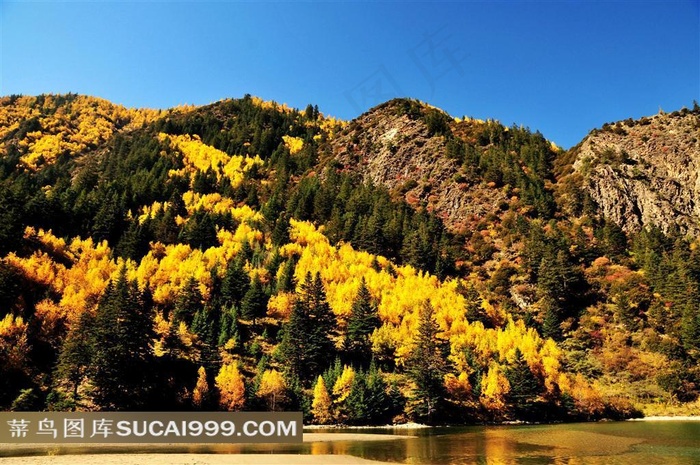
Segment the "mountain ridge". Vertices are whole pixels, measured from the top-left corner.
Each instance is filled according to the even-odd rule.
[[[618,186],[633,181],[644,163],[650,205],[663,184],[668,155],[689,156],[698,110],[659,116],[648,124],[633,121],[605,126],[567,152],[556,147],[540,133],[490,120],[456,119],[434,107],[409,99],[389,100],[348,123],[325,117],[312,104],[302,111],[247,96],[200,107],[150,113],[123,109],[86,96],[6,97],[0,100],[0,302],[5,308],[0,328],[0,356],[5,360],[0,404],[5,408],[121,408],[158,405],[163,408],[275,408],[275,397],[283,408],[304,409],[307,420],[362,423],[411,419],[432,422],[585,419],[628,416],[662,402],[694,402],[700,393],[700,373],[693,365],[700,359],[700,254],[697,239],[675,225],[664,204],[639,212],[637,229],[630,212],[614,213],[634,196]],[[129,353],[108,354],[97,336],[110,333],[121,307],[130,308],[134,337],[121,342],[134,345],[154,378],[139,384],[110,364],[113,359],[128,362]],[[102,367],[116,370],[134,392],[131,398],[117,389]],[[294,343],[312,336],[323,351],[298,352]],[[378,403],[375,414],[352,402],[371,393]],[[304,310],[324,322],[321,329],[305,326]],[[168,397],[152,396],[167,383]],[[686,162],[673,163],[677,179]],[[683,178],[682,188],[690,190],[692,178]],[[425,407],[439,404],[438,417]]]

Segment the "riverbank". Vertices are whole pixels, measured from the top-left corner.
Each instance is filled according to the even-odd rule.
[[[91,455],[28,456],[20,457],[8,457],[0,459],[3,465],[92,465],[98,463],[102,465],[307,465],[374,465],[385,464],[385,462],[373,461],[347,455],[302,455],[280,454],[122,454],[95,454]]]

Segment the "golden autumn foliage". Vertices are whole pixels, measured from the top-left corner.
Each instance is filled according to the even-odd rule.
[[[214,171],[219,179],[223,176],[227,177],[233,187],[237,187],[242,182],[244,174],[254,166],[264,164],[261,158],[257,156],[253,157],[243,156],[230,156],[224,152],[203,143],[198,136],[181,135],[177,136],[160,133],[157,138],[162,142],[169,142],[173,147],[182,153],[185,166],[184,171],[176,174],[189,174],[192,178],[197,171],[206,171],[210,169]]]
[[[494,359],[502,364],[513,361],[517,348],[521,351],[533,372],[542,374],[548,389],[553,390],[559,376],[561,352],[553,341],[541,338],[535,329],[526,327],[524,322],[510,320],[501,328],[485,328],[481,322],[468,322],[464,315],[465,299],[458,291],[458,281],[449,279],[442,282],[434,276],[420,272],[409,266],[394,267],[395,277],[383,270],[389,264],[385,258],[354,250],[348,243],[333,247],[321,231],[309,223],[292,220],[290,235],[293,242],[280,248],[283,256],[298,256],[298,264],[294,275],[299,283],[307,273],[320,273],[326,290],[328,302],[342,324],[349,314],[352,303],[363,277],[371,294],[378,302],[378,312],[383,324],[372,336],[374,354],[382,356],[392,352],[398,364],[402,365],[410,353],[418,319],[417,310],[423,302],[429,301],[435,310],[435,318],[444,337],[450,340],[452,358],[459,373],[469,370],[464,354],[466,348],[471,351],[482,366],[487,367]],[[378,272],[373,265],[376,261],[381,268]],[[276,301],[272,309],[278,308]]]
[[[276,370],[265,370],[262,375],[256,395],[265,400],[270,410],[275,411],[280,401],[284,400],[286,392],[286,384],[284,378],[280,372]]]
[[[452,373],[445,374],[444,382],[446,390],[451,397],[458,400],[467,400],[473,390],[468,379],[468,375],[464,372],[462,372],[457,376]]]
[[[304,142],[301,138],[285,135],[282,138],[286,147],[292,155],[293,155],[299,152],[303,149]]]
[[[320,424],[329,424],[332,420],[332,415],[331,411],[332,403],[331,399],[322,376],[319,376],[314,388],[312,404],[312,413],[316,422]]]
[[[221,408],[228,411],[233,411],[240,410],[243,406],[245,402],[245,387],[243,379],[236,364],[223,364],[215,380],[216,386],[219,392],[219,403]]]
[[[125,263],[113,260],[106,240],[96,245],[91,238],[85,239],[75,238],[68,244],[62,239],[57,238],[49,231],[37,230],[28,226],[25,232],[25,238],[38,244],[40,249],[24,259],[11,252],[5,259],[10,264],[21,270],[28,279],[52,288],[61,298],[57,305],[51,306],[45,303],[41,311],[45,316],[53,318],[66,318],[69,322],[75,320],[82,312],[94,310],[100,297],[111,279],[116,278],[119,266]],[[69,262],[69,266],[54,260],[57,255]],[[48,315],[56,311],[57,315]]]
[[[198,379],[192,394],[192,399],[193,405],[197,408],[201,408],[209,394],[209,386],[207,380],[207,376],[206,371],[203,366],[198,369]]]
[[[333,395],[335,398],[335,403],[340,404],[346,400],[352,391],[352,385],[356,374],[354,369],[350,366],[347,365],[343,367],[343,371],[336,381],[333,387]]]
[[[28,326],[21,316],[15,316],[9,313],[0,321],[0,362],[2,371],[19,370],[23,370],[26,358],[29,356],[29,349],[27,332]]]
[[[77,96],[44,95],[40,97],[20,97],[10,104],[10,98],[4,96],[0,101],[0,121],[5,122],[0,130],[0,139],[10,132],[17,129],[22,120],[36,118],[41,130],[27,132],[23,139],[18,142],[23,154],[20,160],[24,166],[32,170],[53,163],[61,154],[72,156],[103,144],[118,130],[129,130],[139,128],[161,116],[162,110],[136,109],[129,109],[95,97]]]
[[[480,401],[487,409],[494,410],[502,410],[505,406],[505,397],[510,391],[510,385],[500,365],[496,363],[492,363],[489,367],[487,373],[482,376],[481,385],[481,394]]]

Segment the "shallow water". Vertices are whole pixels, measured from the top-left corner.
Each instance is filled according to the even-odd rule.
[[[148,453],[157,452],[220,453],[291,453],[314,454],[347,454],[374,460],[411,464],[457,465],[468,464],[538,464],[571,465],[583,464],[604,465],[654,465],[658,464],[673,465],[700,464],[700,421],[660,422],[620,422],[548,425],[401,429],[361,430],[362,433],[391,434],[411,436],[405,439],[381,441],[351,441],[315,442],[295,445],[212,445],[139,447],[133,446],[102,446],[98,448],[25,448],[21,450],[3,450],[1,455],[22,455],[80,453]],[[334,429],[313,431],[335,433],[359,431]]]

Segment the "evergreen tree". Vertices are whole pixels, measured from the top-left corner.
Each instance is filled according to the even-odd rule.
[[[79,389],[80,385],[84,382],[89,372],[94,350],[92,333],[94,324],[94,318],[89,312],[85,312],[80,317],[77,323],[72,326],[65,339],[62,345],[54,378],[60,384],[65,385],[69,389],[71,396],[70,402],[75,408],[80,405]]]
[[[684,307],[681,323],[681,341],[686,352],[695,359],[698,358],[700,347],[700,313],[697,304],[689,303]]]
[[[240,337],[238,329],[238,311],[235,306],[221,313],[220,320],[220,330],[218,340],[218,346],[223,346],[231,339],[233,339],[237,342],[236,347],[240,341]]]
[[[319,273],[313,280],[309,272],[295,302],[288,322],[284,327],[282,341],[280,347],[280,353],[290,372],[302,379],[308,379],[321,373],[335,355],[335,347],[331,337],[335,327],[335,318],[327,302],[322,282]]]
[[[277,285],[277,292],[290,292],[294,291],[296,285],[294,277],[294,273],[296,265],[294,258],[289,258],[282,266],[282,272],[278,280]]]
[[[268,299],[266,294],[263,289],[259,276],[256,275],[251,286],[245,294],[241,303],[241,314],[242,318],[253,321],[254,325],[257,319],[265,316],[267,309],[267,303]]]
[[[534,404],[538,396],[542,389],[538,378],[533,374],[520,349],[516,349],[514,362],[506,368],[505,375],[510,385],[510,390],[508,396],[508,400],[514,407],[517,414],[527,416],[532,414]]]
[[[221,291],[222,305],[239,305],[241,301],[250,287],[250,278],[244,269],[245,262],[242,253],[239,253],[239,257],[233,260],[229,261],[223,281]]]
[[[390,412],[389,400],[386,393],[386,386],[373,360],[367,372],[358,371],[354,378],[351,392],[346,401],[348,413],[348,422],[355,424],[380,424],[389,420],[388,415]]]
[[[376,305],[372,302],[372,298],[366,285],[364,278],[362,278],[360,288],[357,296],[353,304],[350,315],[348,320],[347,333],[344,343],[345,349],[352,358],[357,361],[369,360],[371,356],[372,343],[370,337],[374,330],[380,326],[380,322]]]
[[[543,306],[544,316],[542,324],[542,336],[546,338],[551,338],[555,340],[559,340],[561,333],[560,325],[561,323],[560,311],[558,303],[553,299],[549,297],[545,297],[543,300]]]
[[[445,352],[445,343],[437,337],[439,327],[433,316],[434,311],[432,305],[426,301],[419,312],[418,330],[414,342],[414,349],[408,360],[407,367],[409,376],[416,385],[413,395],[413,415],[419,420],[431,423],[437,418],[442,406],[445,395],[443,379],[447,371]]]
[[[98,306],[93,333],[93,351],[91,365],[91,380],[94,387],[94,402],[103,410],[119,410],[140,409],[149,405],[148,400],[153,388],[153,380],[151,376],[153,369],[153,340],[155,336],[152,318],[152,303],[147,293],[140,292],[136,282],[128,282],[124,268],[115,284],[109,284]]]

